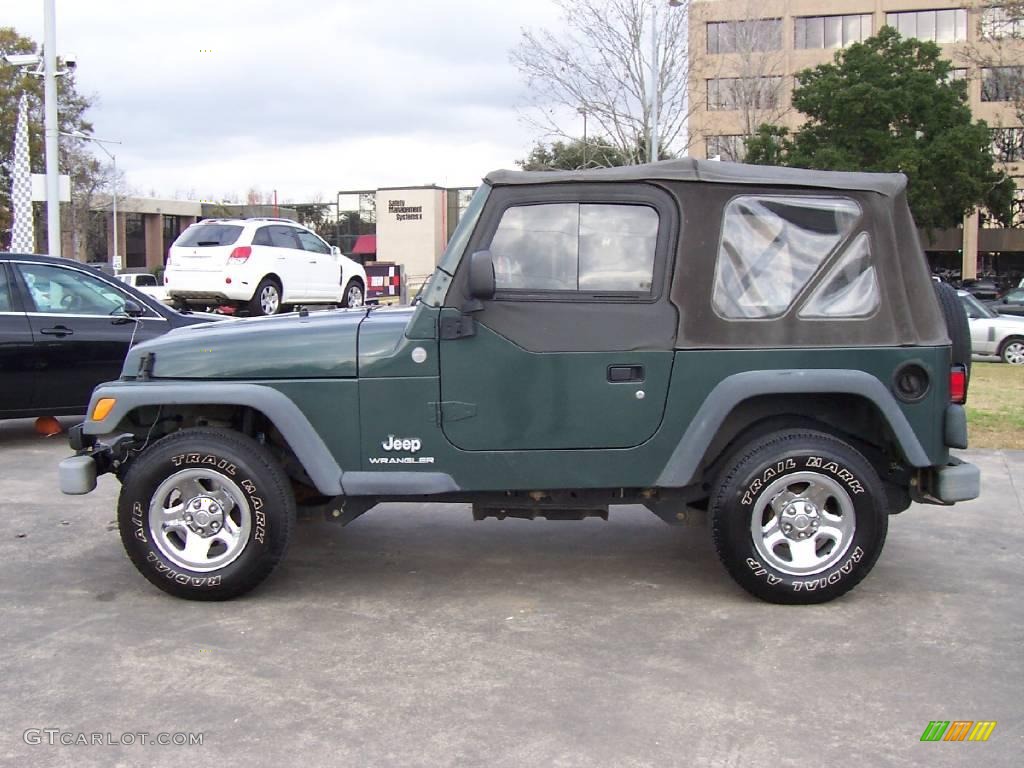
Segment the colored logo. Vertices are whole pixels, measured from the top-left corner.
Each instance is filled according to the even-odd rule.
[[[951,741],[977,741],[981,742],[988,741],[997,723],[996,721],[930,721],[919,741],[924,742]]]

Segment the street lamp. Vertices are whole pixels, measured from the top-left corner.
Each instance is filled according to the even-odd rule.
[[[113,263],[113,268],[116,274],[121,270],[122,266],[121,258],[118,246],[118,237],[119,225],[117,211],[118,198],[117,194],[118,180],[116,155],[107,149],[103,144],[115,144],[119,145],[123,142],[118,141],[102,139],[87,135],[79,131],[73,132],[60,132],[62,135],[77,139],[90,141],[96,143],[111,160],[113,165],[112,205],[113,227],[113,248],[114,252]]]
[[[658,39],[657,14],[658,0],[652,3],[651,19],[652,31],[652,47],[651,66],[652,74],[651,103],[650,107],[651,113],[651,125],[649,147],[649,162],[656,162],[659,158],[659,101],[660,75],[658,63]],[[673,7],[679,7],[683,5],[683,0],[668,0],[668,6]]]

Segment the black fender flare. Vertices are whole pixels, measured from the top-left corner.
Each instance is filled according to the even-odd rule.
[[[690,423],[659,476],[656,484],[660,487],[683,487],[696,482],[698,470],[710,445],[727,417],[741,403],[754,397],[767,395],[818,394],[842,394],[862,397],[875,405],[891,428],[907,461],[914,467],[928,467],[932,464],[892,393],[874,376],[863,371],[844,369],[782,369],[751,371],[731,375],[718,384],[707,397]]]
[[[92,414],[96,404],[101,398],[115,398],[115,405],[103,420],[87,418],[83,430],[86,434],[101,435],[115,432],[123,419],[133,410],[145,406],[206,405],[225,405],[249,407],[264,414],[284,437],[320,493],[329,496],[342,495],[341,469],[328,448],[300,408],[284,394],[268,386],[249,383],[213,383],[201,382],[175,383],[153,382],[113,382],[96,387],[90,401],[88,414]]]

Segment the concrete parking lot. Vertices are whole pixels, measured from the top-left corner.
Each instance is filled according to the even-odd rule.
[[[1024,746],[1024,567],[1024,452],[967,452],[984,472],[984,497],[954,508],[916,507],[892,519],[886,549],[872,574],[851,595],[824,607],[788,608],[759,603],[736,587],[718,563],[706,529],[672,529],[639,507],[613,509],[610,522],[472,521],[467,507],[412,504],[383,505],[344,529],[321,522],[302,522],[286,562],[265,586],[246,598],[223,604],[190,603],[165,596],[138,575],[123,553],[114,522],[117,480],[103,477],[97,492],[82,498],[62,497],[56,489],[55,465],[67,452],[64,438],[39,438],[28,420],[0,424],[0,765],[26,765],[677,766],[1017,766]],[[76,745],[25,744],[26,729],[56,729],[69,734],[203,733],[202,746]],[[988,743],[920,743],[930,720],[997,720]]]

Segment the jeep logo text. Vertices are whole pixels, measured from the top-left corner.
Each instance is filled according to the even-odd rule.
[[[382,448],[387,451],[405,451],[414,453],[419,451],[421,447],[421,440],[417,438],[397,438],[393,435],[389,435],[387,440],[382,443]]]

